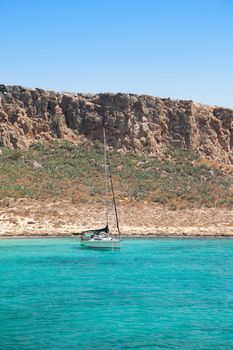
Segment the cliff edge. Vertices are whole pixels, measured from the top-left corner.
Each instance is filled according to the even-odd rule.
[[[221,163],[233,164],[233,110],[220,107],[212,107],[184,100],[172,100],[168,98],[163,98],[141,95],[117,93],[90,94],[70,93],[63,93],[38,89],[29,89],[18,86],[12,86],[0,85],[0,146],[11,148],[27,149],[31,144],[38,142],[49,142],[56,139],[66,140],[76,143],[84,142],[88,140],[92,142],[102,139],[101,125],[106,121],[108,126],[108,145],[120,151],[129,151],[154,155],[162,158],[167,156],[169,147],[188,148],[196,152],[202,157],[215,160]]]

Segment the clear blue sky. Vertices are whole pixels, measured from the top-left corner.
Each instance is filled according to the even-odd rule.
[[[203,103],[233,107],[233,0],[0,0],[1,25],[0,60],[0,83],[22,85],[28,87],[38,87],[61,91],[92,92],[129,92],[181,99],[191,99]]]

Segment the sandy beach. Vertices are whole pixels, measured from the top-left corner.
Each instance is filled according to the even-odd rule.
[[[0,237],[29,236],[69,236],[87,229],[98,228],[103,227],[105,223],[102,203],[80,203],[73,205],[70,201],[54,202],[42,202],[22,199],[16,201],[10,200],[7,206],[0,208]],[[119,210],[120,223],[122,235],[127,236],[222,236],[230,237],[233,236],[233,210],[213,208],[173,210],[169,210],[158,204],[142,202],[135,202],[133,203],[120,203]],[[110,218],[109,222],[111,230],[113,234],[117,233],[114,217],[114,212],[110,209]]]

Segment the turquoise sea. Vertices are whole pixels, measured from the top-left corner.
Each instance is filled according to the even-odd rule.
[[[81,247],[77,238],[60,238],[46,239],[8,239],[0,241],[0,349],[4,350],[85,349],[186,349],[190,350],[209,349],[233,349],[233,239],[126,239],[120,251],[89,250]]]

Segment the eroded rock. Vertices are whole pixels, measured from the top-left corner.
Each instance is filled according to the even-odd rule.
[[[220,107],[213,107],[182,100],[173,100],[143,95],[125,94],[119,93],[89,94],[61,93],[39,89],[28,89],[18,86],[10,86],[0,85],[0,146],[12,148],[26,148],[36,142],[49,142],[56,139],[67,140],[76,143],[86,141],[102,140],[102,123],[107,123],[108,132],[107,133],[109,146],[120,151],[131,151],[152,154],[162,157],[167,156],[167,150],[168,146],[193,149],[203,157],[216,160],[223,163],[233,164],[232,150],[233,146],[233,110]]]

